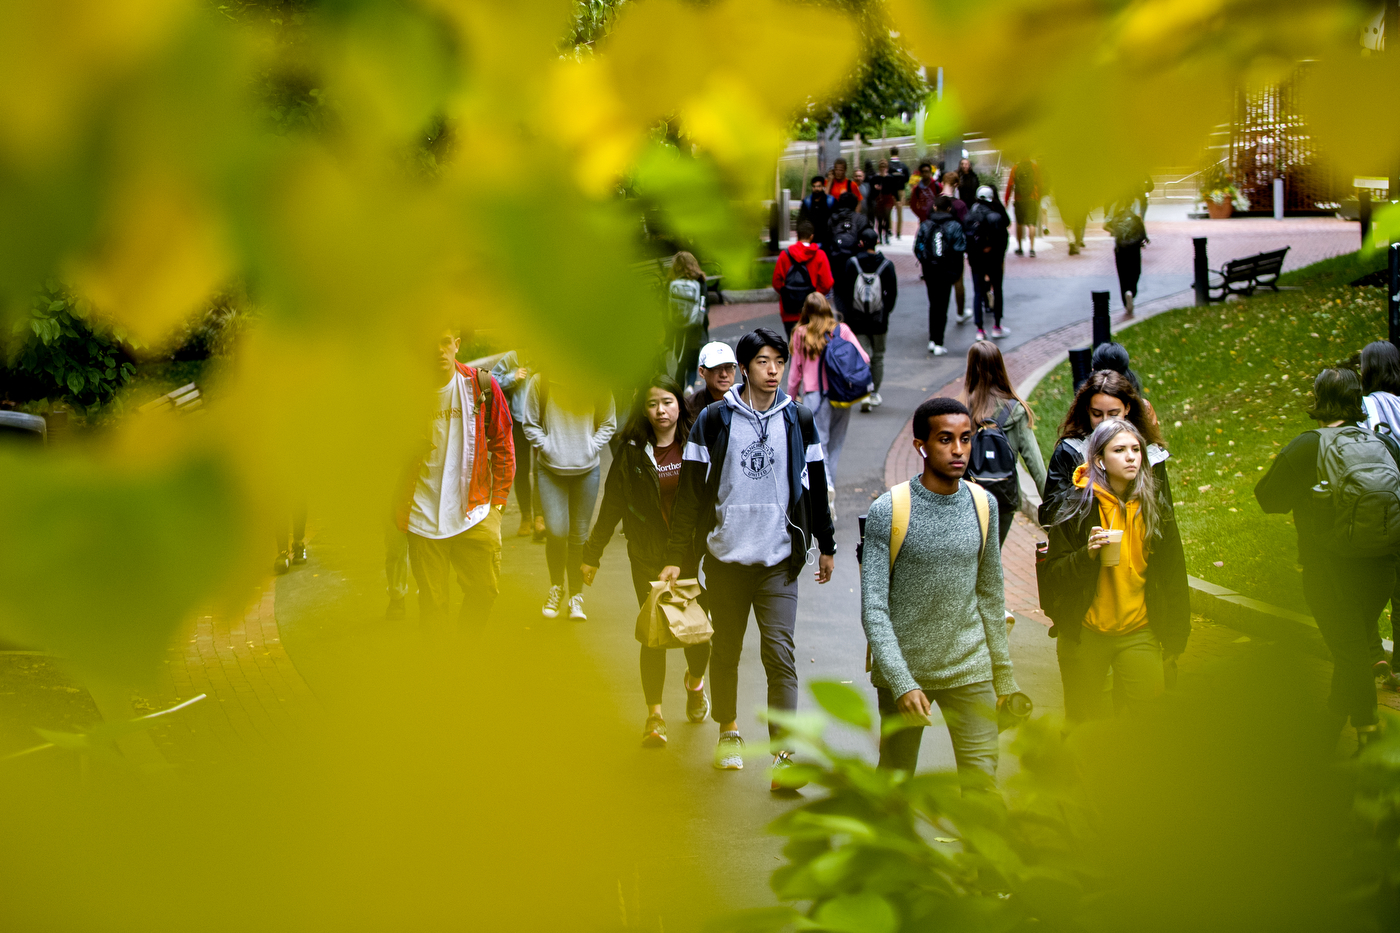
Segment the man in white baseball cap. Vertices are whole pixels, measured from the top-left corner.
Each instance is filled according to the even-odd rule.
[[[737,365],[737,361],[733,350],[727,343],[716,341],[707,344],[701,348],[698,361],[698,371],[705,384],[702,390],[691,390],[686,402],[691,419],[698,417],[699,412],[713,402],[720,401],[734,382]]]

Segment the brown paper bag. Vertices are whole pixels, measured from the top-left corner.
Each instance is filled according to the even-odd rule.
[[[698,601],[702,589],[697,578],[668,584],[657,581],[651,582],[651,591],[637,618],[635,636],[639,643],[651,648],[676,648],[707,642],[713,633],[707,614]]]

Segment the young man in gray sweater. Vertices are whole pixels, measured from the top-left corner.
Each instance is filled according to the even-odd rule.
[[[723,403],[706,407],[692,429],[684,453],[680,484],[672,512],[663,580],[676,580],[684,563],[703,555],[703,572],[713,630],[711,664],[712,717],[721,727],[714,766],[723,770],[742,770],[744,745],[738,726],[737,697],[738,665],[751,609],[759,627],[769,709],[793,711],[797,704],[798,685],[794,653],[799,573],[811,562],[816,562],[815,580],[828,583],[834,566],[835,547],[822,452],[812,413],[779,390],[788,348],[781,334],[762,328],[740,338],[735,356],[745,382],[728,389]],[[772,790],[797,786],[781,777],[792,762],[788,751],[779,748],[774,758]],[[770,739],[779,740],[782,729],[770,722]]]
[[[1003,582],[998,540],[996,499],[986,494],[985,522],[979,518],[976,491],[963,478],[974,432],[970,415],[961,401],[936,397],[921,404],[913,418],[914,447],[924,461],[923,473],[909,482],[907,527],[893,564],[890,559],[894,493],[888,491],[871,505],[867,519],[862,570],[862,621],[872,652],[872,683],[876,686],[882,721],[879,767],[915,771],[924,724],[928,724],[932,701],[937,703],[947,723],[963,788],[993,789],[998,758],[997,698],[1016,692],[1004,615]],[[885,723],[898,717],[911,726],[896,732],[886,732]]]

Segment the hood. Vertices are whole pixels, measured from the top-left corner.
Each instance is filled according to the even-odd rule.
[[[953,214],[939,210],[935,210],[927,216],[927,220],[942,223],[954,219]]]
[[[1081,489],[1085,488],[1088,482],[1088,468],[1087,464],[1081,464],[1075,468],[1072,477],[1072,482],[1075,487]]]
[[[791,398],[779,389],[776,395],[774,403],[768,410],[761,412],[756,410],[743,401],[741,395],[744,385],[736,384],[725,393],[725,400],[729,407],[744,414],[754,420],[765,420],[779,413],[792,402]]]
[[[815,243],[805,243],[800,240],[787,249],[794,260],[801,263],[806,263],[816,254],[822,252],[821,246]],[[731,387],[731,392],[735,387]]]

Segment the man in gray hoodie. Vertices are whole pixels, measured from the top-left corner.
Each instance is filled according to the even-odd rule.
[[[767,676],[769,709],[789,711],[796,709],[797,683],[794,649],[798,576],[818,550],[816,582],[828,583],[834,564],[835,545],[822,451],[811,412],[779,390],[787,355],[787,341],[773,330],[760,329],[741,338],[735,354],[744,383],[731,388],[724,396],[725,404],[707,407],[693,426],[685,449],[680,484],[673,510],[662,580],[675,580],[691,555],[701,555],[713,629],[711,669],[712,717],[721,727],[715,765],[724,771],[743,768],[743,741],[737,725],[737,677],[743,640],[751,607],[760,630],[762,658]],[[774,757],[772,789],[795,786],[780,775],[791,763],[790,752],[780,749]],[[770,738],[778,740],[782,729],[770,722]]]
[[[935,397],[921,404],[913,418],[914,447],[924,461],[924,471],[909,481],[902,534],[894,533],[894,489],[878,498],[868,510],[862,567],[862,620],[872,654],[872,683],[876,686],[881,718],[880,767],[915,771],[923,726],[928,724],[932,701],[938,704],[948,727],[963,788],[994,788],[998,757],[997,698],[1017,692],[1008,647],[995,498],[963,481],[973,434],[971,416],[961,401]],[[901,720],[913,727],[891,732],[887,724]],[[899,544],[895,558],[891,561],[891,538]]]

